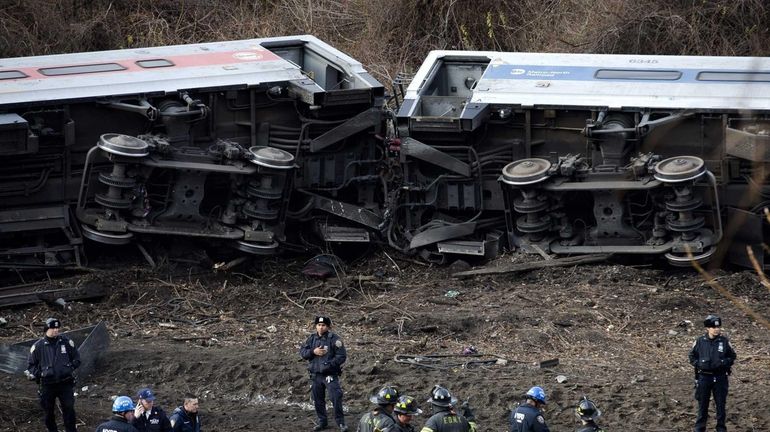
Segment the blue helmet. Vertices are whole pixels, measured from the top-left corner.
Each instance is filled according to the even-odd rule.
[[[546,395],[543,389],[538,386],[536,386],[529,389],[526,394],[526,397],[534,400],[543,404],[546,404]]]
[[[135,410],[134,404],[131,398],[127,396],[119,396],[114,400],[112,408],[112,413],[122,413]]]

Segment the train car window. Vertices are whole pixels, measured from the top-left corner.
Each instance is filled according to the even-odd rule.
[[[25,78],[29,75],[27,75],[20,71],[12,70],[8,70],[10,71],[0,71],[0,80],[11,79]]]
[[[682,74],[681,72],[672,70],[629,70],[607,69],[601,69],[596,71],[595,78],[598,79],[614,79],[637,80],[677,80],[681,78]]]
[[[770,82],[770,72],[699,72],[696,80],[703,81],[724,81],[747,82]]]
[[[106,63],[102,64],[96,64],[72,66],[60,67],[42,68],[37,71],[46,76],[54,76],[76,74],[81,74],[105,72],[125,70],[125,67],[116,63]]]
[[[137,65],[143,68],[151,68],[168,67],[176,65],[169,60],[161,59],[152,59],[150,60],[141,60],[136,62]]]

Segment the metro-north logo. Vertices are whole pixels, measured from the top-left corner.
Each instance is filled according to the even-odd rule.
[[[512,69],[510,72],[511,75],[522,75],[526,73],[526,70],[524,69],[520,69],[516,68],[518,69]]]
[[[245,61],[250,61],[259,60],[263,57],[260,53],[252,52],[237,52],[233,54],[234,59]]]

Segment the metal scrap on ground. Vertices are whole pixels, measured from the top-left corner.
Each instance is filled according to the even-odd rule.
[[[451,274],[454,277],[464,277],[478,275],[498,274],[533,270],[548,267],[573,266],[572,265],[602,262],[608,260],[613,254],[596,254],[592,255],[586,255],[541,261],[514,264],[496,267],[487,267],[479,269],[459,272]]]

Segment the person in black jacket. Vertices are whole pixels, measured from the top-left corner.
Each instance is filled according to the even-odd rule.
[[[326,429],[328,425],[325,396],[327,389],[333,405],[336,423],[341,431],[347,431],[343,410],[343,394],[338,377],[342,372],[342,366],[347,357],[345,347],[339,336],[330,331],[332,323],[330,318],[325,316],[317,316],[314,320],[316,332],[310,335],[300,350],[300,355],[303,359],[308,360],[308,369],[311,381],[311,391],[318,420],[318,424],[314,428],[314,432]]]
[[[509,432],[549,432],[550,430],[545,421],[542,410],[546,403],[546,395],[543,389],[539,385],[529,389],[525,395],[525,400],[516,409],[511,412]]]
[[[187,396],[184,400],[183,405],[176,408],[170,418],[171,427],[173,432],[201,432],[201,415],[198,413],[199,407],[198,397],[194,396]]]
[[[581,427],[577,429],[577,432],[605,432],[602,428],[597,425],[596,420],[601,416],[601,412],[593,401],[589,400],[585,395],[581,400],[576,408],[575,413],[582,423]]]
[[[59,399],[66,432],[76,432],[76,422],[74,388],[75,382],[73,373],[80,365],[80,356],[74,342],[65,336],[59,335],[61,323],[57,318],[48,318],[45,323],[45,336],[32,345],[28,358],[28,367],[25,373],[30,380],[36,380],[39,384],[39,400],[44,412],[44,424],[49,432],[57,431],[55,412],[56,399]]]
[[[133,426],[140,432],[170,432],[172,429],[170,421],[163,409],[154,404],[155,398],[153,392],[148,388],[144,388],[138,391],[138,402],[135,409],[134,414]]]
[[[112,408],[113,416],[107,421],[101,424],[97,427],[95,432],[138,432],[136,428],[130,423],[134,417],[133,411],[135,407],[130,397],[126,396],[119,396],[114,400]]]
[[[426,422],[420,432],[476,432],[476,427],[475,418],[471,409],[466,403],[461,405],[462,413],[457,411],[458,400],[452,396],[449,390],[439,385],[435,385],[427,402],[431,404],[432,415]]]
[[[696,382],[695,398],[698,402],[699,407],[695,425],[695,432],[705,432],[707,422],[709,405],[712,393],[716,408],[716,432],[726,432],[726,402],[728,391],[728,377],[731,373],[734,362],[737,356],[727,337],[721,335],[721,319],[715,315],[708,315],[704,321],[707,333],[697,339],[689,353],[689,362],[695,368]]]

